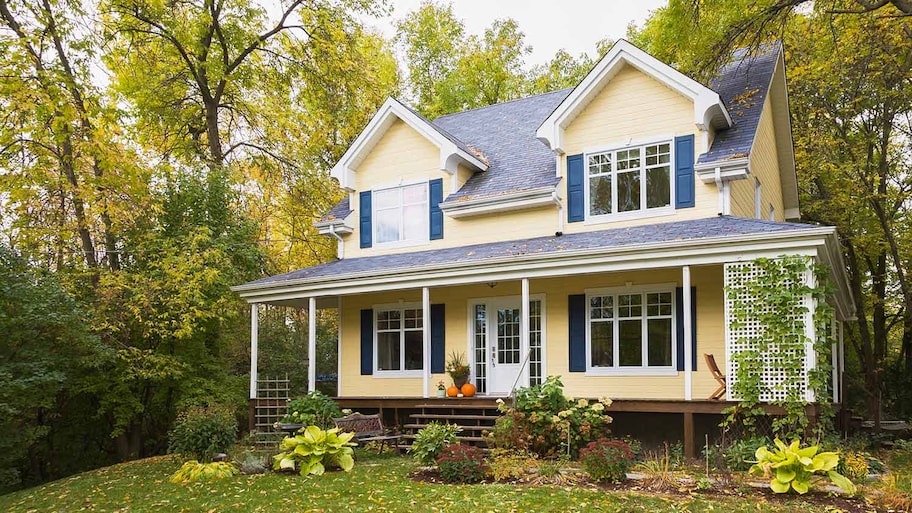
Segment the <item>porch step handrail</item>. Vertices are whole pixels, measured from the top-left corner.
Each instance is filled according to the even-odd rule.
[[[518,382],[522,376],[524,369],[529,362],[531,357],[532,349],[530,347],[525,356],[519,371],[513,383],[509,393],[509,397],[511,400],[513,406],[515,406],[515,393]]]

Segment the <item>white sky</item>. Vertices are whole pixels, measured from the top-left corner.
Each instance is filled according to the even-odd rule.
[[[604,38],[617,39],[624,37],[630,22],[641,24],[653,10],[666,4],[668,0],[453,0],[452,5],[457,16],[463,20],[469,34],[480,34],[497,18],[513,18],[526,36],[526,43],[532,47],[532,54],[526,59],[528,64],[540,64],[546,62],[562,47],[575,57],[583,52],[594,53],[596,41]],[[372,26],[388,37],[394,36],[394,21],[420,6],[421,0],[390,0],[393,11],[390,17],[377,20],[364,20],[366,25]]]

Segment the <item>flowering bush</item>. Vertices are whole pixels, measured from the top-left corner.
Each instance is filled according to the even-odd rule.
[[[441,478],[448,483],[473,483],[482,481],[486,472],[483,451],[477,447],[459,444],[445,447],[438,458],[437,463]]]
[[[304,396],[293,399],[288,402],[288,413],[281,419],[279,423],[290,424],[314,425],[325,429],[332,426],[332,419],[341,417],[342,413],[337,404],[328,396],[318,391],[313,391]]]
[[[604,481],[619,482],[624,480],[634,458],[634,455],[629,446],[623,441],[602,438],[596,441],[588,443],[586,447],[580,450],[580,461],[591,478],[596,481]]]
[[[505,414],[497,420],[490,439],[493,446],[499,448],[527,450],[544,457],[551,457],[561,454],[575,456],[583,445],[608,434],[608,425],[613,420],[603,412],[611,403],[610,399],[604,398],[594,403],[586,399],[577,400],[564,395],[559,377],[550,375],[542,384],[516,390],[516,405],[511,409],[501,402],[498,407]]]

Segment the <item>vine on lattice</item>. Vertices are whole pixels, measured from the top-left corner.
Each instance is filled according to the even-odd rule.
[[[777,436],[805,435],[809,424],[807,413],[809,390],[817,403],[821,421],[815,427],[825,429],[832,414],[831,360],[833,308],[826,301],[832,291],[827,268],[814,264],[812,258],[792,255],[773,259],[763,258],[748,262],[727,264],[725,268],[725,288],[729,327],[729,382],[731,396],[741,403],[727,412],[726,427],[739,422],[749,431],[755,428],[759,417],[765,415],[762,403],[777,405],[785,411],[785,415],[772,420],[772,429]],[[812,337],[808,337],[807,320],[813,323]]]

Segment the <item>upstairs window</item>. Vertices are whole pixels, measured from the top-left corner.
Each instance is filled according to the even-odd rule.
[[[672,169],[671,142],[658,143],[590,154],[587,155],[587,175],[588,217],[595,217],[647,211],[672,206]]]
[[[419,242],[428,240],[428,221],[429,217],[428,186],[427,182],[411,185],[377,190],[373,191],[373,212],[374,241],[379,244],[401,242]]]

